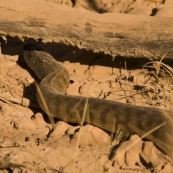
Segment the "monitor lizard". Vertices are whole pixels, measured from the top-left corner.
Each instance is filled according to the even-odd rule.
[[[108,132],[115,133],[117,137],[119,133],[123,133],[124,138],[126,138],[132,133],[136,133],[141,136],[157,126],[165,122],[165,125],[161,127],[152,133],[145,137],[145,139],[153,141],[155,145],[172,158],[173,158],[173,112],[165,109],[149,107],[132,105],[109,100],[105,100],[96,98],[77,96],[66,95],[65,93],[67,88],[68,88],[70,79],[69,75],[68,70],[64,67],[49,54],[48,51],[36,43],[26,43],[23,48],[23,55],[25,60],[28,65],[36,74],[41,81],[39,84],[39,87],[47,104],[49,110],[54,117],[69,123],[81,124],[83,109],[87,100],[87,107],[84,122],[98,127]],[[36,96],[39,104],[42,109],[47,113],[37,92]]]

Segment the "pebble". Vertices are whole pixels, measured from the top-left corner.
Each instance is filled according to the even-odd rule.
[[[63,136],[65,133],[70,127],[71,126],[66,123],[62,121],[60,121],[56,123],[56,126],[54,130],[50,135],[50,137],[55,138],[53,137],[58,138],[59,138]]]
[[[173,6],[169,5],[166,5],[164,6],[158,10],[156,14],[154,15],[157,17],[173,17]]]

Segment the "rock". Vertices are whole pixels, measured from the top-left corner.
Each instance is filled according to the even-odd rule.
[[[80,96],[79,89],[82,85],[83,87],[83,85],[85,81],[86,80],[79,82],[70,84],[66,91],[66,94],[71,95]]]
[[[146,82],[150,76],[147,76],[148,71],[147,70],[147,69],[140,70],[136,69],[138,70],[133,70],[130,75],[130,76],[133,80],[131,81],[134,82],[136,84],[142,85],[146,83]]]
[[[7,104],[3,104],[1,108],[1,111],[2,115],[7,116],[11,115],[13,113],[14,107],[14,106]]]
[[[45,1],[59,4],[65,5],[72,6],[73,4],[71,0],[45,0]]]
[[[70,76],[70,80],[72,80],[74,82],[80,82],[84,80],[84,79],[81,75],[74,73],[71,75]]]
[[[117,71],[114,69],[114,73],[117,73],[116,74],[116,75],[112,75],[104,77],[102,77],[96,80],[99,82],[113,81],[114,82],[117,80],[117,74],[119,74],[119,70],[117,68]],[[116,71],[116,72],[115,72],[115,71]]]
[[[82,96],[91,97],[93,97],[98,98],[102,91],[102,87],[100,85],[99,86],[97,81],[96,81],[88,81],[86,82],[80,87],[79,92]]]
[[[107,170],[110,169],[105,166],[106,163],[108,165],[109,163],[107,159],[107,156],[102,154],[101,154],[99,158],[97,159],[93,156],[95,155],[91,155],[89,158],[94,161],[93,162],[92,164],[88,164],[88,165],[84,162],[83,164],[85,163],[86,165],[86,166],[84,165],[82,166],[86,168],[82,170],[82,173],[96,173],[107,172]],[[94,164],[95,166],[92,165]]]
[[[8,55],[4,55],[4,57],[5,59],[10,61],[17,62],[19,58],[19,55],[10,56]]]
[[[49,126],[51,127],[51,124],[46,123],[43,117],[43,114],[39,112],[37,113],[30,118],[35,122],[38,127],[42,127]]]
[[[169,164],[164,165],[164,166],[161,172],[164,173],[172,173],[173,171],[173,165],[172,165],[168,163]]]
[[[140,139],[138,135],[132,135],[128,141],[123,142],[117,150],[113,152],[111,160],[115,160],[118,164],[119,165],[123,166],[124,165],[129,166],[129,167],[133,166],[133,167],[137,165],[135,164],[142,165],[140,159],[139,155],[142,151],[142,147],[143,141],[141,140]],[[135,144],[133,143],[138,140],[140,140]]]
[[[88,65],[83,65],[79,63],[71,63],[68,61],[66,61],[62,63],[63,66],[68,69],[69,74],[71,74],[75,73],[83,77],[84,73],[88,68]]]
[[[125,95],[124,91],[119,90],[119,88],[115,89],[117,90],[112,90],[112,91],[106,98],[107,100],[111,100],[116,101],[123,103],[127,103],[127,97]]]
[[[157,7],[156,3],[152,2],[149,2],[147,5],[147,6],[152,8],[153,9]]]
[[[129,11],[128,14],[142,15],[150,16],[152,13],[152,8],[151,8],[147,6],[141,6],[143,7],[139,7],[132,9],[134,10]]]
[[[82,96],[86,96],[87,98],[87,96],[97,98],[101,98],[101,99],[105,97],[105,93],[109,93],[111,90],[111,85],[112,83],[107,81],[107,82],[90,81],[89,81],[86,81],[79,89],[79,91]]]
[[[111,4],[111,0],[93,0],[93,3],[95,10],[101,13],[107,12],[112,6]]]
[[[165,0],[164,4],[172,4],[173,6],[173,1],[171,0]]]
[[[50,135],[51,138],[54,138],[55,136],[56,139],[59,138],[65,134],[66,130],[70,128],[70,127],[71,126],[66,123],[62,121],[58,121],[60,122],[56,123],[56,125],[55,129]]]
[[[89,79],[97,80],[104,77],[108,77],[108,76],[112,75],[112,68],[111,67],[107,67],[95,65],[96,66],[92,66],[86,71],[86,75],[87,74],[91,77]]]
[[[67,130],[67,134],[70,135],[74,135],[75,132],[79,130],[78,129],[82,126],[77,125],[79,126],[69,126],[71,127]]]
[[[75,133],[71,142],[71,143],[75,144],[74,143],[80,142],[79,143],[80,148],[85,148],[89,147],[100,146],[100,147],[106,145],[104,144],[108,144],[110,141],[110,137],[107,133],[100,129],[91,125],[86,125],[82,127],[81,126],[80,131],[79,131]]]
[[[25,114],[21,112],[13,112],[13,114],[11,115],[13,119],[14,120],[12,124],[13,124],[13,127],[17,129],[28,130],[32,130],[37,128],[37,126],[32,120],[27,118],[27,116],[25,116]]]
[[[160,162],[158,156],[156,155],[156,151],[154,151],[158,149],[152,144],[154,143],[150,142],[144,142],[142,153],[142,155],[141,155],[147,164],[151,163],[153,166],[156,166],[160,164]],[[156,159],[151,159],[154,157]]]
[[[91,11],[95,11],[101,13],[107,12],[112,6],[111,1],[112,0],[94,0],[90,1],[86,0],[76,0],[75,5],[74,7],[79,8],[86,9]]]
[[[116,5],[112,6],[110,9],[109,8],[107,12],[110,13],[119,13],[121,10],[121,6]]]
[[[160,17],[173,17],[173,5],[166,5],[164,6],[158,10],[156,14],[155,15],[155,16]]]
[[[95,127],[91,130],[91,134],[95,142],[99,145],[101,145],[105,143],[109,143],[110,141],[110,136],[104,131],[99,128]],[[84,130],[82,131],[84,131],[86,127],[82,129]],[[87,125],[90,126],[92,125]],[[87,129],[86,130],[87,132]]]

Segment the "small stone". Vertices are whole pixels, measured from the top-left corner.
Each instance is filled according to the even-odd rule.
[[[164,166],[161,172],[164,173],[172,173],[173,171],[173,165],[172,165],[168,163],[169,164],[164,165]]]
[[[74,135],[74,133],[82,126],[77,125],[79,126],[70,126],[70,127],[66,132],[67,135]]]
[[[14,111],[12,111],[14,107],[9,105],[10,104],[4,104],[1,108],[1,112],[4,116],[8,116]]]
[[[69,125],[66,123],[62,121],[60,121],[57,123],[56,124],[55,130],[50,134],[50,137],[54,138],[55,136],[57,138],[63,136],[64,135],[66,130],[69,129],[70,125]]]
[[[91,97],[93,97],[98,98],[102,91],[102,86],[100,85],[99,84],[97,81],[87,81],[80,87],[79,92],[82,96]]]
[[[66,94],[71,95],[80,96],[79,89],[82,85],[83,87],[83,85],[85,81],[83,81],[79,82],[70,84],[66,91]]]
[[[111,67],[107,67],[95,65],[96,66],[92,66],[86,71],[86,75],[87,74],[91,77],[88,79],[99,80],[100,78],[109,77],[112,73],[112,68]]]
[[[156,14],[155,15],[155,16],[160,17],[173,17],[173,5],[166,5],[164,6],[158,10]]]
[[[75,82],[80,82],[84,80],[84,79],[81,75],[74,73],[70,76],[70,80],[74,81]]]
[[[164,4],[172,4],[173,6],[173,1],[171,0],[165,0]]]
[[[156,150],[158,149],[153,145],[153,142],[144,142],[143,146],[142,155],[141,155],[147,164],[151,163],[153,166],[158,166],[160,163],[159,159],[155,151]],[[155,157],[154,158],[154,159],[151,158]]]
[[[42,127],[47,126],[48,126],[48,123],[45,122],[43,116],[43,114],[39,112],[37,113],[30,118],[34,121],[35,121],[36,125],[40,126],[44,126]]]
[[[18,129],[27,130],[32,130],[37,128],[36,124],[31,120],[26,118],[25,116],[21,117],[18,117],[18,119],[15,115],[14,119],[14,123],[13,124],[14,128]]]
[[[19,55],[10,56],[8,55],[4,55],[4,58],[7,60],[14,61],[12,62],[17,62],[19,58]]]
[[[121,166],[125,165],[128,166],[136,166],[136,164],[141,165],[140,157],[139,157],[142,151],[142,145],[143,141],[141,140],[140,139],[138,135],[132,135],[129,140],[122,143],[118,149],[114,152],[113,152],[111,160],[114,161],[115,161]],[[136,143],[134,142],[139,141]]]
[[[142,15],[150,16],[152,13],[152,8],[148,7],[149,6],[145,6],[143,7],[139,7],[135,8],[129,12],[127,13],[129,14]]]
[[[107,133],[100,129],[94,126],[90,125],[86,125],[82,127],[79,129],[81,130],[76,133],[75,133],[71,142],[74,144],[75,143],[78,141],[79,141],[79,144],[81,148],[85,148],[89,146],[101,146],[105,144],[110,142],[110,137]]]

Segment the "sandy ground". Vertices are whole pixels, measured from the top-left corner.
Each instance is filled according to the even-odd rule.
[[[67,0],[45,0],[45,1],[72,6],[75,8],[78,8],[95,12],[100,13],[122,13],[140,15],[154,16],[165,17],[173,17],[173,12],[172,14],[173,6],[173,1],[169,0],[125,0],[127,1],[121,0],[90,0],[92,1],[86,0],[71,0],[73,1]]]
[[[173,172],[173,167],[171,159],[156,148],[151,141],[142,141],[139,136],[133,135],[119,146],[119,140],[112,141],[111,135],[98,128],[90,125],[84,125],[83,127],[73,126],[61,121],[56,121],[56,129],[52,132],[52,126],[45,115],[38,106],[35,96],[35,87],[33,84],[34,79],[37,79],[33,72],[29,69],[23,59],[21,50],[22,44],[21,42],[17,52],[12,57],[10,48],[4,53],[0,54],[0,122],[1,142],[0,149],[1,153],[0,160],[0,172],[12,172],[16,173],[21,172],[47,172],[45,173],[53,172],[62,173],[71,172],[75,173],[80,172],[129,173],[141,172],[151,173],[156,173],[160,172],[165,173],[169,173]],[[102,99],[114,100],[125,103],[137,105],[157,107],[165,109],[172,109],[172,101],[173,91],[172,78],[163,71],[159,71],[160,80],[155,76],[157,68],[154,64],[148,64],[153,67],[141,68],[149,61],[145,59],[124,59],[117,56],[114,60],[111,56],[84,50],[80,50],[62,45],[52,47],[44,44],[51,54],[67,68],[70,74],[71,83],[65,94],[94,97]],[[165,5],[160,2],[139,1],[112,1],[92,1],[81,0],[73,2],[70,1],[46,0],[55,3],[63,3],[74,8],[81,8],[95,12],[119,12],[144,15],[163,16],[172,17],[168,9],[172,8],[171,1],[165,1]],[[138,144],[132,145],[138,139]],[[3,53],[5,48],[1,47]],[[130,145],[133,146],[127,150]],[[173,65],[169,62],[172,67]]]
[[[56,130],[51,134],[51,124],[49,124],[45,114],[40,110],[35,98],[35,89],[33,82],[35,76],[28,68],[21,55],[12,56],[6,55],[1,55],[1,61],[0,65],[1,73],[0,103],[1,109],[0,113],[1,123],[1,162],[7,162],[21,164],[26,167],[12,167],[7,170],[3,170],[3,172],[13,171],[14,172],[81,172],[124,172],[169,172],[173,171],[172,162],[169,157],[163,154],[154,146],[152,142],[140,140],[138,143],[127,151],[126,148],[139,138],[137,135],[131,136],[131,138],[118,147],[119,141],[112,141],[110,135],[98,128],[90,125],[86,125],[79,129],[79,126],[72,126],[60,121],[56,121]],[[170,109],[169,101],[163,99],[162,93],[156,95],[156,90],[159,86],[154,78],[148,69],[141,69],[140,67],[143,63],[136,62],[136,68],[134,68],[134,60],[131,61],[127,60],[128,67],[124,68],[124,60],[116,58],[113,62],[111,57],[100,54],[94,54],[90,51],[80,50],[75,51],[71,48],[67,54],[58,59],[70,72],[71,83],[66,94],[75,95],[81,95],[106,99],[116,100],[122,102],[138,105],[143,105],[160,107]],[[111,151],[116,145],[119,150]],[[173,92],[168,92],[167,99]],[[29,72],[34,75],[32,77]],[[139,90],[134,88],[140,88]]]

